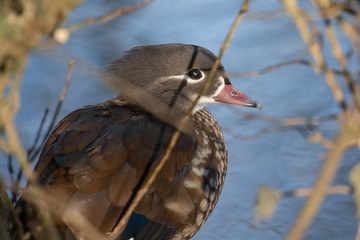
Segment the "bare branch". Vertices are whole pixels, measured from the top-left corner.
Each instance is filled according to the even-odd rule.
[[[324,58],[321,51],[322,51],[321,45],[314,39],[314,35],[310,30],[307,25],[307,19],[304,15],[302,10],[297,6],[296,0],[283,0],[284,4],[287,10],[292,16],[301,34],[304,41],[308,46],[310,52],[322,71],[324,71],[327,83],[331,90],[335,99],[344,111],[347,109],[347,105],[344,99],[344,96],[339,85],[338,84],[336,79],[332,71],[330,71]]]
[[[310,188],[306,188],[302,189],[297,189],[290,191],[279,192],[282,196],[283,198],[294,197],[308,197],[312,195],[314,191],[314,189]],[[353,191],[351,187],[349,186],[329,186],[326,191],[326,194],[339,194],[348,195],[353,193]]]
[[[259,70],[247,72],[237,73],[229,73],[229,76],[233,78],[239,78],[252,76],[256,76],[271,72],[290,65],[298,64],[308,66],[314,69],[314,70],[319,69],[319,65],[310,61],[302,59],[294,59],[296,60],[292,60],[272,65]],[[335,74],[339,75],[343,75],[346,73],[343,71],[331,68],[329,68],[329,71],[331,71]]]
[[[360,136],[360,124],[359,120],[360,118],[358,114],[352,115],[348,112],[344,112],[344,119],[342,123],[342,128],[340,132],[334,141],[333,146],[328,153],[328,157],[325,162],[314,187],[314,191],[306,203],[304,207],[289,233],[287,239],[291,240],[300,239],[316,215],[324,199],[327,190],[337,170],[338,166],[342,159],[343,155],[348,148],[355,145],[359,141],[358,136]]]
[[[55,125],[56,120],[60,110],[65,97],[67,92],[71,77],[73,68],[73,63],[72,59],[69,63],[68,71],[64,87],[62,90],[61,94],[54,113],[47,131],[43,138],[41,145],[40,145],[38,150],[35,153],[35,157],[41,149],[45,142],[49,136]]]
[[[99,23],[105,23],[110,21],[118,17],[129,13],[145,7],[154,1],[155,0],[146,0],[146,1],[138,3],[138,4],[128,6],[116,9],[110,12],[105,15],[98,17],[92,17],[88,18],[83,21],[74,24],[68,27],[69,31],[72,32],[79,30],[79,29],[88,25]]]
[[[49,112],[49,108],[46,108],[39,127],[33,144],[28,150],[27,153],[31,163],[37,155],[36,151],[35,150],[35,154],[32,154],[38,144],[40,137],[41,134],[44,126],[45,121]]]
[[[124,7],[116,9],[102,16],[98,17],[91,17],[67,27],[57,29],[54,33],[52,38],[37,47],[39,49],[51,47],[59,43],[66,43],[71,33],[89,25],[100,23],[105,23],[110,21],[118,17],[129,13],[137,10],[143,8],[153,2],[155,0],[147,0],[137,4]]]
[[[323,20],[325,24],[325,28],[328,38],[330,41],[332,47],[333,53],[333,54],[340,65],[345,79],[349,89],[352,94],[353,100],[353,102],[358,111],[360,112],[360,105],[359,101],[360,99],[360,95],[359,91],[357,87],[354,83],[352,78],[347,68],[346,63],[346,58],[342,52],[342,50],[335,33],[335,31],[331,24],[331,22],[329,19],[329,14],[325,11],[321,11],[322,17]],[[323,1],[321,2],[317,0],[315,2],[320,10],[322,10],[322,4],[320,4],[325,2],[328,5],[333,5],[328,1]]]

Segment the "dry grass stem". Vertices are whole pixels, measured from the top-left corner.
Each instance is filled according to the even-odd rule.
[[[358,111],[360,112],[360,104],[359,102],[360,98],[359,91],[357,87],[354,83],[352,78],[347,68],[347,65],[346,58],[344,55],[335,33],[335,31],[327,14],[327,12],[323,11],[321,11],[322,14],[322,18],[325,23],[325,27],[326,33],[331,44],[333,52],[333,54],[341,67],[342,72],[344,73],[343,75],[352,94],[353,98],[353,102]],[[323,2],[319,0],[315,1],[320,9],[321,10],[321,2]],[[328,5],[330,5],[331,1],[327,0],[323,1]]]
[[[274,71],[280,68],[296,64],[311,67],[317,73],[324,73],[326,82],[342,111],[320,117],[279,118],[259,113],[246,113],[232,106],[226,106],[239,116],[239,121],[262,121],[265,127],[248,136],[243,136],[232,128],[223,127],[224,131],[236,137],[246,140],[253,140],[268,133],[295,130],[310,142],[323,144],[326,151],[326,158],[313,188],[296,189],[291,191],[275,191],[274,197],[309,197],[285,239],[292,240],[302,239],[318,212],[327,194],[353,194],[355,188],[347,186],[331,186],[339,165],[348,149],[354,146],[360,147],[360,100],[359,79],[351,65],[354,58],[351,54],[346,54],[347,49],[342,44],[342,37],[348,38],[352,45],[350,52],[360,57],[360,40],[358,32],[360,23],[359,3],[354,0],[352,8],[349,4],[335,2],[331,0],[316,0],[310,1],[317,7],[314,12],[299,8],[297,0],[283,0],[284,9],[260,15],[268,18],[283,17],[284,13],[289,14],[293,20],[314,61],[299,59],[278,63],[256,71],[228,74],[233,78],[256,76]],[[6,49],[10,49],[10,43],[0,50],[0,64],[6,70],[0,72],[0,125],[2,132],[0,147],[8,156],[8,170],[11,183],[7,188],[0,179],[0,207],[9,211],[8,217],[0,211],[0,225],[10,217],[21,239],[29,238],[29,233],[24,233],[20,219],[14,205],[20,192],[23,191],[23,198],[33,204],[39,209],[40,227],[45,228],[49,238],[57,240],[61,239],[53,217],[61,217],[78,239],[97,240],[115,239],[120,236],[133,212],[154,181],[169,157],[181,133],[182,129],[190,118],[193,110],[202,95],[210,87],[221,59],[241,19],[248,8],[250,0],[245,0],[232,25],[221,48],[205,85],[198,94],[197,98],[173,135],[164,155],[158,162],[144,183],[129,202],[129,206],[112,232],[105,235],[101,233],[84,218],[80,213],[69,211],[65,202],[42,190],[30,169],[29,162],[36,158],[55,125],[58,114],[67,92],[72,73],[73,61],[70,62],[65,84],[54,113],[42,139],[41,138],[48,111],[45,111],[33,144],[27,153],[21,144],[14,120],[20,105],[19,92],[22,72],[26,59],[28,50],[39,41],[32,40],[29,46],[18,48],[10,53],[17,57],[3,60],[3,56],[9,53]],[[53,38],[38,47],[43,48],[67,41],[71,33],[89,25],[108,22],[117,17],[142,8],[152,3],[155,0],[144,0],[143,2],[117,9],[99,17],[91,17],[67,27],[54,30],[55,27],[47,27],[42,36],[54,31]],[[338,122],[340,126],[335,138],[330,141],[323,136],[327,136],[320,126],[327,121]],[[331,61],[324,55],[328,41],[332,50],[332,55],[338,64],[338,67],[329,67]],[[19,187],[19,182],[23,171],[29,181],[29,187],[25,189]],[[18,173],[12,164],[15,157],[21,168]],[[10,239],[0,226],[0,239]],[[360,221],[355,239],[360,240]],[[342,90],[340,80],[345,83],[349,90]],[[275,209],[266,209],[270,215],[275,214]],[[33,6],[30,2],[23,6]],[[260,18],[255,13],[252,18]],[[59,26],[50,23],[49,26]],[[349,103],[345,102],[345,97]]]
[[[322,54],[322,49],[320,44],[314,38],[312,33],[308,27],[307,18],[302,14],[303,10],[298,7],[296,0],[284,0],[283,2],[287,10],[291,15],[297,26],[305,43],[307,44],[309,51],[313,57],[320,68],[325,74],[326,79],[327,83],[331,90],[333,94],[335,99],[344,110],[348,109],[347,108],[342,91],[332,71],[328,67]]]
[[[27,160],[27,156],[22,145],[17,132],[16,127],[14,123],[14,118],[18,110],[19,106],[19,95],[18,97],[19,89],[19,84],[10,84],[11,90],[9,97],[7,99],[1,98],[0,101],[1,102],[0,109],[0,121],[4,128],[7,137],[7,141],[2,140],[4,144],[7,148],[9,153],[15,156],[19,163],[22,170],[26,175],[30,182],[34,180],[33,174],[30,168]]]
[[[355,240],[360,240],[360,220],[358,220],[357,234],[356,235]]]
[[[314,191],[309,198],[299,216],[296,220],[287,237],[288,240],[296,240],[301,238],[318,212],[323,201],[327,193],[327,190],[336,173],[338,166],[342,159],[343,155],[348,148],[357,144],[358,140],[358,136],[360,136],[360,118],[358,114],[352,115],[348,112],[344,112],[344,119],[342,123],[342,128],[338,135],[333,142],[333,147],[329,150],[328,155],[316,182],[314,186]]]
[[[21,167],[17,180],[13,185],[11,190],[16,192],[20,190],[17,184],[21,176],[22,172],[24,172],[29,182],[30,192],[32,197],[28,199],[36,205],[40,211],[39,217],[41,218],[47,231],[54,240],[59,239],[55,226],[52,219],[48,213],[60,208],[54,208],[54,206],[59,206],[51,204],[47,205],[44,202],[47,198],[44,192],[37,182],[30,168],[28,158],[25,152],[21,146],[15,146],[18,148],[15,153],[11,152],[16,158],[19,162]],[[71,77],[73,63],[70,62],[67,76],[65,85],[60,98],[60,102],[64,99]],[[22,228],[18,223],[16,214],[13,214],[13,219],[15,220],[15,224],[18,226],[17,231],[20,231],[21,235]],[[15,132],[10,132],[15,135],[8,136],[9,142],[11,138],[16,138]],[[13,131],[10,127],[13,127],[15,130],[15,126],[10,121],[9,125],[10,131]],[[58,103],[58,110],[60,109],[61,103]],[[3,105],[0,110],[4,111]],[[11,164],[11,159],[9,159],[9,164]],[[22,196],[26,198],[26,193]],[[9,115],[4,116],[11,116],[11,114],[7,114]],[[19,156],[20,153],[23,156]],[[5,120],[1,119],[3,122]],[[54,127],[52,126],[50,130]],[[9,145],[12,143],[10,141]]]
[[[314,189],[300,214],[289,233],[287,239],[295,240],[300,239],[305,232],[316,215],[323,201],[329,186],[336,173],[338,166],[342,159],[343,154],[347,151],[348,148],[356,144],[360,135],[360,126],[358,113],[360,112],[359,91],[347,67],[347,59],[340,45],[330,18],[333,17],[340,19],[344,6],[340,4],[335,4],[329,0],[315,0],[314,2],[317,6],[322,19],[325,24],[325,31],[332,48],[334,57],[340,65],[342,74],[349,88],[353,99],[353,103],[357,112],[346,111],[338,119],[341,125],[341,129],[336,138],[333,142],[324,139],[319,131],[316,132],[308,137],[309,141],[320,142],[329,149],[326,160],[316,182]],[[325,77],[335,99],[344,110],[348,109],[344,99],[343,93],[332,70],[327,66],[325,59],[322,53],[322,49],[318,42],[314,39],[314,34],[309,30],[306,18],[298,6],[296,0],[284,0],[284,5],[294,20],[299,30],[304,41],[308,46],[309,51],[322,71],[325,73]],[[349,26],[343,23],[343,29],[347,28],[347,34],[356,47],[358,41],[352,30],[349,30]]]
[[[360,39],[358,34],[355,28],[344,19],[343,17],[339,16],[337,19],[344,33],[348,36],[357,52],[357,55],[360,56]]]

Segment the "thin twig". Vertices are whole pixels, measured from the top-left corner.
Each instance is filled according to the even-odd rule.
[[[23,147],[19,138],[19,136],[14,123],[13,119],[17,111],[19,104],[19,95],[18,97],[19,89],[19,84],[12,84],[10,90],[11,88],[10,94],[7,100],[3,99],[0,99],[4,103],[0,107],[0,121],[4,128],[5,132],[7,136],[7,141],[6,146],[9,147],[10,153],[14,155],[19,163],[22,170],[28,178],[30,182],[33,182],[34,180],[33,174],[28,163],[28,160]],[[22,74],[22,66],[17,74],[19,79]]]
[[[8,155],[8,168],[10,175],[13,188],[11,189],[12,195],[12,200],[14,204],[17,200],[17,195],[14,191],[18,192],[20,180],[22,176],[22,171],[23,170],[19,169],[15,180],[14,176],[14,172],[15,173],[12,166],[12,159],[13,161],[12,155]],[[44,113],[44,114],[37,132],[36,137],[32,146],[28,149],[27,154],[29,161],[32,162],[35,158],[39,150],[37,151],[32,155],[30,154],[35,150],[37,145],[40,138],[41,133],[49,110],[47,107]],[[42,146],[38,147],[39,148]]]
[[[312,32],[308,28],[307,24],[306,17],[304,17],[303,12],[298,6],[296,0],[283,0],[284,4],[287,10],[291,15],[297,26],[305,43],[307,44],[310,52],[322,71],[325,73],[325,77],[326,81],[332,92],[335,99],[343,110],[347,110],[347,105],[344,99],[343,93],[332,71],[328,67],[326,62],[322,54],[322,50],[321,46],[314,38]]]
[[[357,12],[353,9],[352,8],[348,8],[345,3],[337,3],[333,2],[331,6],[318,11],[307,13],[308,16],[316,20],[321,19],[323,19],[322,18],[321,14],[325,14],[330,17],[332,18],[336,18],[338,17],[344,12],[348,13],[352,15],[356,15]],[[249,18],[259,20],[267,20],[278,19],[279,17],[283,17],[286,13],[285,9],[279,9],[277,10],[268,11],[262,12],[253,12],[249,14]]]
[[[320,49],[323,49],[324,45],[324,36],[323,36],[321,28],[318,25],[316,21],[316,19],[319,19],[319,15],[315,16],[307,11],[303,10],[304,9],[299,8],[299,13],[302,15],[309,25],[309,28],[314,40],[318,44]],[[319,67],[320,68],[316,69],[314,70],[317,71],[322,68]]]
[[[115,239],[120,236],[126,225],[132,213],[135,209],[138,204],[146,193],[165,163],[168,159],[174,147],[181,132],[181,130],[185,125],[190,117],[194,108],[202,95],[210,86],[214,78],[216,72],[220,63],[221,58],[223,55],[230,41],[239,22],[243,15],[247,10],[250,0],[245,0],[237,16],[234,21],[232,26],[222,46],[218,57],[215,62],[212,68],[206,83],[200,91],[198,96],[190,108],[185,116],[183,117],[177,130],[173,135],[168,146],[164,155],[160,160],[146,182],[137,193],[135,198],[122,218],[119,223],[109,235],[111,239]]]
[[[2,204],[0,205],[6,206],[9,212],[8,213],[8,221],[12,221],[11,222],[18,230],[17,235],[18,233],[19,239],[22,239],[23,234],[24,234],[21,222],[19,218],[18,214],[13,205],[13,201],[9,198],[6,192],[6,187],[4,186],[2,181],[0,181],[0,196],[1,196],[0,200]],[[6,225],[5,226],[10,223],[8,222],[4,224]],[[9,189],[12,190],[13,190],[13,188]],[[1,209],[2,211],[5,209]]]
[[[12,155],[8,154],[7,157],[8,155],[8,171],[11,179],[10,179],[13,185],[15,182],[15,180],[13,174],[14,174],[14,170],[12,164]]]
[[[25,169],[25,173],[29,180],[29,184],[30,192],[36,197],[32,198],[37,200],[34,201],[40,201],[41,197],[45,194],[44,192],[36,181],[33,174],[30,169],[28,164],[26,164],[26,168],[21,168],[21,172],[20,170],[17,177],[17,181],[19,181],[23,172]],[[71,77],[73,65],[73,61],[70,61],[67,75],[65,85],[62,91],[56,110],[51,123],[48,131],[44,138],[44,139],[41,145],[43,145],[49,134],[55,122],[56,118],[66,94]],[[39,208],[39,216],[43,223],[45,228],[47,229],[46,231],[50,233],[52,238],[55,240],[59,240],[60,239],[56,231],[55,225],[52,219],[49,215],[44,208]],[[35,151],[35,154],[39,150]],[[26,172],[30,170],[30,173]]]
[[[12,186],[11,192],[12,198],[11,198],[13,203],[16,203],[17,199],[18,188],[19,184],[19,179],[14,177],[15,172],[13,168],[13,160],[12,155],[7,155],[8,157],[8,171],[10,176],[10,180],[12,184],[13,188]],[[19,172],[21,171],[20,169]]]
[[[279,192],[282,198],[297,197],[307,197],[311,196],[314,192],[314,189],[310,188],[306,188],[302,189],[296,189],[291,191],[287,191]],[[348,195],[353,193],[353,191],[351,187],[349,186],[329,186],[326,191],[326,194],[339,194]]]
[[[63,101],[67,92],[71,77],[73,66],[73,62],[72,59],[69,63],[68,71],[65,84],[59,99],[57,106],[50,124],[46,133],[43,138],[41,143],[37,148],[32,150],[33,153],[30,157],[29,150],[28,153],[28,157],[29,161],[33,161],[37,155],[38,155],[49,136],[55,124],[56,119],[61,108],[62,104]],[[35,143],[37,143],[39,137],[42,130],[43,124],[47,115],[48,110],[46,110],[41,122],[37,135],[35,142],[33,146],[35,147]],[[22,176],[23,171],[22,167],[18,172],[16,180],[17,179],[16,183],[17,182],[19,182]]]
[[[315,142],[319,142],[325,146],[323,147],[329,148],[333,145],[327,139],[321,138],[314,138],[319,135],[318,126],[319,124],[326,121],[338,120],[338,115],[334,114],[318,117],[305,117],[283,118],[279,118],[259,113],[254,113],[244,112],[238,109],[231,105],[226,105],[233,113],[237,114],[241,118],[237,121],[260,121],[267,122],[274,125],[266,127],[258,131],[251,135],[247,135],[245,136],[238,133],[232,129],[225,126],[222,127],[224,131],[237,138],[241,138],[243,140],[248,141],[256,139],[267,133],[286,131],[294,130],[298,132],[307,139]]]
[[[67,92],[71,77],[73,68],[73,61],[72,59],[69,63],[68,71],[64,87],[62,90],[61,94],[54,113],[47,131],[43,138],[42,142],[37,151],[35,151],[34,155],[36,156],[41,149],[43,145],[44,145],[55,125],[56,120],[60,111],[62,105]]]
[[[35,154],[32,154],[38,144],[40,137],[41,134],[44,126],[45,121],[49,112],[49,108],[46,108],[44,112],[44,114],[40,123],[40,125],[37,132],[33,145],[28,149],[27,153],[30,160],[30,162],[32,162],[36,156],[36,151]]]
[[[294,59],[296,60],[292,60],[272,65],[259,70],[246,72],[236,73],[229,73],[230,78],[240,78],[245,77],[262,75],[263,74],[274,71],[283,67],[295,64],[298,64],[308,66],[314,69],[319,69],[319,65],[310,61],[302,59]],[[340,75],[344,75],[343,71],[331,68],[328,68],[335,74]]]
[[[5,152],[7,152],[8,156],[15,156],[21,168],[25,173],[30,183],[34,183],[34,176],[32,172],[28,163],[26,154],[20,140],[16,127],[14,123],[14,118],[18,110],[20,105],[19,92],[20,84],[25,62],[25,58],[20,60],[16,69],[14,69],[14,73],[15,83],[10,82],[0,81],[0,89],[8,85],[10,92],[5,99],[5,95],[0,95],[0,102],[2,103],[0,106],[0,124],[3,128],[4,132],[6,136],[6,142],[1,140],[4,146]],[[1,194],[0,200],[9,208],[10,212],[14,217],[13,218],[16,225],[19,221],[11,201],[8,197],[7,193],[3,192],[2,182],[1,184]],[[21,236],[22,231],[18,232]]]
[[[325,30],[332,46],[333,54],[340,65],[345,79],[349,89],[352,94],[353,98],[354,105],[360,113],[360,104],[359,102],[360,98],[359,91],[352,78],[352,77],[349,72],[346,65],[346,58],[342,52],[342,50],[335,33],[335,31],[331,24],[331,22],[328,15],[326,11],[321,11],[323,22],[324,20],[325,26]],[[327,5],[331,5],[331,1],[327,0],[328,1],[321,1],[321,4],[319,0],[315,1],[315,2],[320,10],[322,10],[322,4],[326,3]]]
[[[63,32],[66,36],[65,35],[66,41],[69,37],[70,33],[74,32],[80,29],[89,25],[100,23],[105,23],[110,21],[117,17],[124,15],[137,10],[143,8],[153,2],[155,0],[146,0],[146,1],[138,3],[138,4],[127,6],[120,8],[114,10],[102,16],[98,17],[91,17],[67,27],[56,29],[55,34],[58,30]],[[53,37],[36,48],[40,49],[51,47],[59,43],[54,37]]]
[[[98,17],[92,17],[88,18],[83,21],[74,24],[66,28],[69,29],[71,33],[72,32],[79,30],[79,29],[88,25],[99,23],[105,23],[110,21],[117,17],[124,15],[137,10],[143,8],[153,2],[155,0],[146,0],[146,1],[138,3],[138,4],[128,6],[116,9],[110,12],[105,15]]]
[[[348,23],[346,19],[341,16],[340,16],[335,20],[337,20],[341,27],[343,31],[348,37],[351,41],[355,48],[358,56],[360,57],[360,40],[358,34],[358,33],[354,27],[350,24]]]
[[[341,131],[333,142],[333,146],[328,153],[328,157],[324,163],[323,167],[315,184],[313,192],[305,204],[304,208],[300,213],[289,233],[286,239],[291,240],[296,240],[301,238],[318,212],[326,195],[326,192],[330,184],[336,173],[338,166],[342,159],[343,155],[348,148],[358,143],[358,136],[360,136],[360,124],[358,115],[352,115],[348,112],[344,112],[344,120]]]
[[[254,113],[246,112],[242,111],[235,107],[231,105],[226,105],[227,109],[228,108],[241,118],[248,121],[251,120],[258,120],[275,124],[278,124],[286,126],[312,125],[317,125],[325,121],[338,120],[338,114],[331,114],[323,116],[316,117],[295,117],[283,118],[275,117],[268,115],[260,113]]]
[[[232,136],[236,138],[239,138],[245,141],[251,141],[256,139],[268,133],[279,132],[286,131],[295,130],[297,129],[289,127],[283,126],[270,126],[262,129],[253,134],[244,136],[236,132],[231,128],[225,127],[227,126],[222,126],[223,131],[228,133]]]
[[[286,16],[286,12],[285,9],[281,8],[281,9],[272,10],[268,11],[257,11],[252,10],[252,11],[248,13],[248,19],[261,20],[269,21],[270,20],[279,19],[280,17],[284,17]]]

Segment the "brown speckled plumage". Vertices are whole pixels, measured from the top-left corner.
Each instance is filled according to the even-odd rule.
[[[76,211],[83,215],[95,227],[104,233],[113,231],[123,213],[131,202],[134,196],[164,154],[171,138],[176,130],[179,118],[183,116],[190,107],[213,64],[215,57],[210,51],[197,46],[178,44],[170,44],[136,48],[111,65],[107,74],[111,81],[117,80],[120,95],[109,101],[81,108],[69,114],[58,124],[45,145],[34,171],[39,181],[47,191],[56,196],[68,206],[63,213],[57,213],[56,220],[61,232],[66,228],[66,214]],[[215,118],[204,105],[214,102],[224,102],[255,107],[256,103],[231,86],[224,70],[220,65],[211,87],[200,100],[196,110],[180,136],[170,156],[154,182],[137,207],[120,240],[133,237],[137,240],[146,239],[189,239],[201,228],[217,203],[224,181],[227,169],[228,157],[226,147],[221,130]],[[17,205],[23,209],[23,220],[34,236],[39,235],[38,229],[32,227],[36,221],[36,211],[23,200]],[[81,230],[69,228],[77,237],[81,236]],[[142,68],[148,74],[157,69],[150,77],[141,74]],[[199,71],[190,76],[189,69]],[[156,65],[153,61],[165,58]],[[129,69],[140,71],[132,74]],[[135,59],[142,62],[131,62]]]

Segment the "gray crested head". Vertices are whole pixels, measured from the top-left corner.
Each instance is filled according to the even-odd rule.
[[[177,44],[163,44],[161,45],[152,45],[136,47],[126,52],[123,57],[111,63],[105,72],[105,79],[110,86],[119,92],[118,98],[124,99],[128,102],[136,105],[159,118],[171,124],[176,125],[175,121],[183,116],[189,109],[196,99],[200,91],[205,84],[212,67],[216,59],[215,55],[205,48],[193,45]],[[232,86],[221,63],[217,70],[211,85],[199,100],[192,114],[204,107],[208,104],[216,102],[228,102],[216,99],[224,89],[225,85]]]

